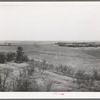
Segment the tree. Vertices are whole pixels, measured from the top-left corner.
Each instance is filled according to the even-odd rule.
[[[16,60],[16,61],[20,63],[25,62],[29,60],[27,56],[25,55],[22,47],[18,47],[16,53],[17,51]]]
[[[16,53],[17,51],[16,61],[21,62],[22,62],[22,57],[23,59],[24,52],[22,47],[18,47]]]

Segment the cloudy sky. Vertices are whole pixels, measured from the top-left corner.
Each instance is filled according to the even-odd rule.
[[[31,3],[0,3],[0,40],[33,40],[54,41],[58,40],[67,41],[99,41],[100,39],[100,2],[35,2]]]

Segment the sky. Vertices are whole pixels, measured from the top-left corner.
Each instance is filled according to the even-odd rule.
[[[34,41],[100,41],[100,2],[34,2],[30,3],[14,2],[3,2],[5,3],[0,2],[0,40],[15,40]]]

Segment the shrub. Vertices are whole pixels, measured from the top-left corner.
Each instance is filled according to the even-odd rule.
[[[56,67],[57,72],[63,72],[63,67],[64,66],[60,65]]]
[[[5,63],[6,61],[6,55],[4,53],[0,53],[0,63]]]
[[[20,73],[18,78],[17,76],[15,83],[16,81],[16,86],[15,91],[28,91],[29,89],[30,84],[31,84],[28,77],[25,75],[24,74],[26,73],[21,73]]]
[[[76,74],[75,75],[75,76],[77,80],[78,86],[79,84],[79,89],[84,89],[81,91],[94,91],[96,88],[94,83],[95,81],[93,78],[93,76],[85,73],[85,70],[78,70]]]
[[[27,55],[23,55],[22,58],[22,62],[27,62],[29,59]]]
[[[100,80],[100,71],[95,69],[93,71],[93,78],[96,80]]]
[[[0,91],[7,91],[7,88],[9,88],[7,84],[10,72],[14,71],[11,69],[5,68],[1,70],[0,71]]]
[[[76,74],[75,75],[76,78],[80,79],[84,79],[85,75],[85,70],[78,70]]]
[[[48,65],[46,61],[47,60],[43,60],[41,64],[41,69],[46,70],[48,66]]]
[[[57,67],[56,68],[57,72],[59,72],[65,75],[74,76],[74,69],[69,66],[65,66],[61,65]]]
[[[45,86],[47,91],[50,91],[51,88],[54,83],[52,79],[51,81],[51,77],[50,79],[49,74],[48,74],[44,77],[42,77],[42,80]]]
[[[53,64],[49,64],[47,68],[48,70],[55,71],[55,68]]]
[[[32,75],[35,70],[34,62],[35,64],[34,60],[32,60],[27,63],[30,65],[26,67],[28,68],[27,71],[28,69],[28,74],[31,75]]]
[[[38,87],[36,82],[33,77],[31,80],[29,73],[28,75],[28,70],[27,69],[23,69],[19,74],[18,78],[17,76],[14,83],[14,88],[13,86],[15,92],[16,91],[38,91]]]
[[[46,83],[44,80],[44,84],[46,87],[47,91],[50,91],[51,88],[54,83],[52,82],[54,81],[48,80]]]
[[[76,74],[75,73],[76,80],[77,78],[77,83],[80,84],[84,84],[86,80],[85,77],[86,77],[85,72],[85,70],[78,70]]]
[[[8,54],[7,52],[7,61],[9,62],[15,60],[16,55],[17,54],[13,52],[9,52]]]

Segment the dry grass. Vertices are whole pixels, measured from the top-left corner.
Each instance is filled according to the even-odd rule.
[[[100,76],[98,71],[97,71],[99,67],[100,65],[100,60],[96,55],[96,48],[95,50],[91,48],[92,53],[84,52],[89,50],[85,49],[86,48],[73,48],[61,47],[49,44],[41,44],[37,45],[29,45],[23,46],[24,49],[26,54],[31,58],[34,58],[42,61],[37,61],[33,60],[24,65],[23,64],[9,63],[5,64],[1,64],[2,68],[3,66],[6,68],[11,68],[14,70],[13,74],[15,74],[14,76],[19,75],[18,78],[17,76],[15,83],[14,82],[12,82],[10,83],[15,87],[19,87],[19,89],[17,90],[15,89],[17,88],[11,89],[16,91],[31,91],[30,89],[30,85],[32,87],[33,85],[33,90],[38,91],[37,89],[35,90],[34,88],[34,84],[36,88],[37,87],[39,87],[35,84],[38,84],[33,80],[32,80],[28,77],[24,77],[20,76],[18,71],[17,75],[16,72],[20,69],[21,69],[26,66],[29,68],[27,68],[28,74],[27,72],[28,76],[34,77],[31,75],[35,75],[33,73],[39,74],[39,76],[43,76],[41,75],[46,72],[46,70],[53,72],[53,71],[56,72],[57,70],[57,74],[55,73],[53,73],[59,76],[57,79],[52,77],[56,76],[55,75],[50,78],[46,78],[42,81],[47,89],[46,91],[51,91],[51,88],[56,85],[60,86],[64,83],[63,87],[64,89],[66,83],[68,85],[66,86],[67,88],[70,87],[68,84],[70,84],[74,86],[71,82],[73,82],[73,80],[72,76],[74,76],[76,78],[75,85],[77,84],[79,86],[78,90],[83,91],[99,91],[99,76]],[[0,47],[1,48],[0,50],[2,51],[11,52],[9,51],[15,52],[15,51],[17,47],[15,46],[6,47],[8,46],[4,47]],[[68,78],[68,83],[66,81],[61,78],[64,77]],[[59,82],[56,84],[51,84],[53,83],[51,79],[52,79],[56,82]],[[68,75],[69,77],[70,75],[71,81],[69,81]],[[24,89],[20,90],[20,85]],[[20,74],[24,74],[26,73],[21,72]],[[93,76],[91,76],[91,73],[93,73]],[[93,70],[94,68],[97,69],[97,70]],[[39,71],[35,72],[37,68],[37,70]],[[62,80],[63,82],[63,83],[61,82]],[[25,86],[26,88],[23,87]],[[72,90],[74,91],[73,88]],[[17,71],[15,71],[16,69]],[[20,83],[21,81],[21,85]],[[98,52],[99,54],[99,51]],[[66,76],[63,76],[64,75]],[[66,90],[67,92],[67,89]]]
[[[26,54],[31,58],[42,60],[46,60],[49,64],[52,64],[56,66],[60,65],[60,64],[64,66],[65,65],[70,66],[76,69],[76,71],[80,69],[85,70],[88,72],[86,73],[91,73],[91,71],[95,66],[95,68],[99,68],[100,64],[100,58],[99,60],[97,56],[100,54],[99,50],[100,52],[99,48],[94,48],[96,49],[91,48],[91,50],[89,47],[89,51],[87,48],[75,48],[65,47],[61,47],[51,44],[37,44],[35,45],[23,45],[22,47],[24,48],[25,54]],[[6,47],[4,46],[0,46],[0,52],[15,52],[17,48],[17,46],[9,46],[11,47],[7,46]],[[98,50],[98,54],[97,52]],[[36,46],[37,45],[39,46]]]

